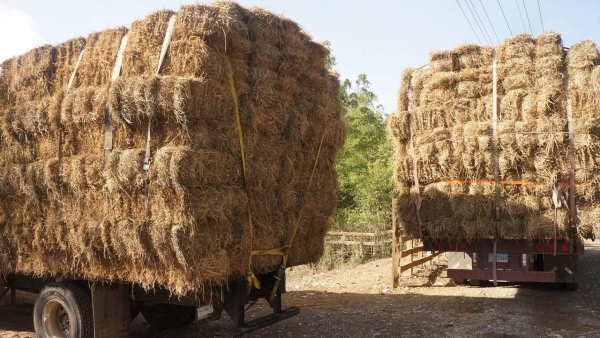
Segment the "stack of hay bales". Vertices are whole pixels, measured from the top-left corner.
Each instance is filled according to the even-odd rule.
[[[552,237],[554,233],[554,214],[551,197],[553,184],[557,181],[569,182],[568,125],[563,73],[566,68],[569,75],[569,91],[573,106],[576,156],[577,204],[580,234],[587,234],[598,223],[600,214],[593,203],[600,195],[599,167],[595,164],[594,153],[598,144],[597,89],[600,73],[594,69],[599,62],[597,47],[590,41],[583,41],[564,54],[560,35],[551,31],[534,38],[526,34],[511,37],[495,49],[483,46],[465,45],[450,51],[431,52],[429,68],[406,70],[403,75],[398,100],[398,111],[389,118],[389,129],[395,144],[395,182],[397,205],[394,211],[406,236],[420,237],[416,214],[413,158],[410,152],[410,136],[414,142],[416,166],[423,201],[420,212],[426,230],[434,239],[455,240],[492,237],[498,235],[504,238],[535,238]],[[496,143],[494,139],[493,106],[493,64],[494,52],[497,66],[497,103]],[[495,166],[498,171],[501,222],[495,222]],[[568,223],[568,213],[560,211],[558,223],[563,235]]]
[[[246,275],[251,251],[285,247],[297,227],[288,262],[289,266],[318,261],[322,253],[324,239],[337,199],[337,182],[334,161],[346,138],[338,94],[340,80],[323,65],[329,50],[314,41],[293,21],[258,8],[246,9],[230,1],[208,5],[184,5],[177,14],[172,37],[158,75],[156,71],[169,21],[175,12],[162,10],[132,24],[130,29],[118,28],[91,34],[87,39],[74,39],[58,46],[44,46],[3,62],[0,79],[0,271],[42,275],[74,274],[88,279],[121,280],[148,286],[163,285],[177,295],[195,290],[207,282],[220,283],[233,276]],[[280,256],[253,256],[252,266],[255,273],[275,270],[281,262]],[[127,34],[120,75],[111,82],[115,59]],[[245,155],[241,150],[235,102],[237,98]],[[151,151],[151,163],[147,172],[143,169],[148,138]],[[105,153],[105,133],[112,130],[112,149]],[[247,208],[252,214],[253,232],[248,223]],[[230,72],[236,94],[231,90]],[[74,71],[71,87],[66,88]]]

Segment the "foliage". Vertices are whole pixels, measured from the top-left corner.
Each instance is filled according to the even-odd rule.
[[[377,230],[389,229],[391,225],[392,175],[392,152],[391,143],[386,133],[386,118],[382,106],[377,104],[377,97],[369,88],[370,84],[365,74],[360,74],[353,85],[349,80],[345,80],[341,88],[340,95],[347,125],[347,138],[346,143],[339,156],[336,166],[339,175],[340,193],[340,200],[336,217],[335,227],[339,230],[345,230],[373,232]]]

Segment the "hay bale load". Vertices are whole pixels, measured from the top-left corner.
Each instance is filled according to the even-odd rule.
[[[222,283],[230,277],[246,275],[250,265],[255,273],[277,270],[281,256],[250,254],[251,250],[277,249],[291,243],[288,266],[316,262],[323,252],[323,242],[337,199],[337,182],[334,161],[346,138],[338,94],[340,80],[323,65],[329,50],[314,41],[293,21],[258,8],[248,9],[227,1],[208,5],[196,4],[181,7],[180,12],[160,11],[132,24],[130,29],[118,28],[91,34],[87,39],[75,39],[56,46],[43,46],[2,63],[0,79],[0,273],[20,273],[38,275],[73,275],[92,280],[119,280],[153,287],[160,285],[179,295],[194,291],[206,283]],[[171,20],[173,29],[167,50],[162,47]],[[122,68],[113,75],[117,58],[122,60]]]
[[[438,51],[430,54],[429,68],[407,69],[402,76],[397,112],[390,117],[389,130],[395,145],[395,194],[397,203],[394,211],[405,234],[419,238],[419,225],[416,212],[415,170],[420,184],[421,207],[420,213],[424,227],[432,238],[440,240],[469,240],[475,238],[550,238],[554,236],[554,209],[551,197],[553,184],[559,180],[568,185],[570,172],[568,120],[566,110],[567,97],[563,79],[568,74],[568,87],[572,108],[575,147],[576,199],[580,236],[600,230],[600,206],[595,202],[600,196],[600,164],[596,158],[600,143],[600,102],[598,98],[600,82],[600,60],[596,45],[587,39],[564,52],[560,35],[550,31],[534,38],[526,34],[510,37],[495,49],[485,46],[467,45],[448,51]],[[493,109],[493,60],[495,54],[497,68],[497,107],[496,140],[494,136]],[[570,220],[566,211],[559,211],[558,223],[562,235]],[[495,221],[496,176],[499,180],[500,222]],[[414,145],[414,162],[410,150],[411,138]],[[497,162],[498,176],[494,173]]]

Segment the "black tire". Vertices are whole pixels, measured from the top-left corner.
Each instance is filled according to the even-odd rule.
[[[46,286],[41,290],[35,303],[33,317],[36,336],[40,338],[53,337],[84,338],[94,338],[93,323],[93,312],[91,298],[83,287],[75,283],[67,282],[50,284]]]
[[[186,306],[160,303],[152,306],[142,305],[141,312],[146,321],[152,326],[157,329],[175,329],[190,324],[195,320],[196,308],[192,306]]]

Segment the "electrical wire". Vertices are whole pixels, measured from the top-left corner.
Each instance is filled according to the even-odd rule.
[[[464,0],[472,15],[474,19],[474,20],[479,28],[479,29],[482,34],[482,35],[486,41],[487,44],[491,44],[487,39],[487,38],[484,33],[482,28],[481,27],[474,14],[473,11],[469,5],[467,1],[468,0]]]
[[[481,45],[481,41],[476,33],[467,16],[463,9],[458,0],[456,0],[456,1],[460,8],[463,13],[464,16],[472,30],[478,41]]]
[[[519,13],[521,21],[523,26],[524,32],[526,32],[526,29],[523,18],[522,19],[522,14],[520,10],[520,5],[518,4],[518,0],[515,0],[516,4],[518,8]]]
[[[510,34],[513,35],[512,31],[508,22],[505,15],[499,0],[497,0],[498,4],[500,8],[504,18],[509,30]]]
[[[488,15],[484,5],[483,6],[482,0],[479,0],[482,7],[490,25],[491,26],[495,36],[498,42],[499,44],[500,42],[500,41],[497,35],[494,27]],[[538,4],[539,4],[539,0],[538,0]]]
[[[545,32],[545,28],[544,27],[542,15],[540,7],[539,0],[537,0],[539,15],[540,13],[540,18],[542,26],[542,31]]]
[[[531,24],[526,7],[524,0],[522,0],[526,15],[530,29],[530,32],[533,36],[533,30],[532,32]]]
[[[490,43],[493,44],[492,40],[486,28],[473,3],[472,0],[469,0],[470,3],[474,10],[476,15],[480,22],[485,32],[485,33],[489,39]]]

